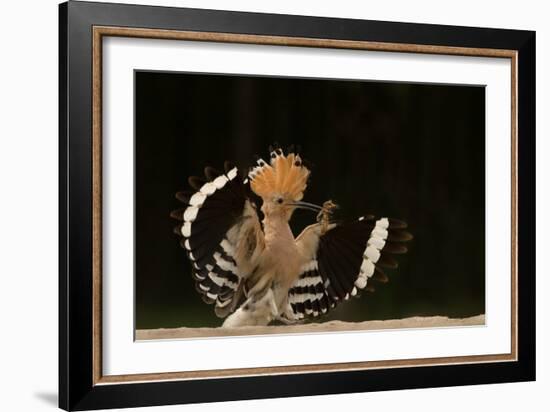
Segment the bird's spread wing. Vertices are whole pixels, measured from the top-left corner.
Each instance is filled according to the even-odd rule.
[[[184,236],[180,243],[187,253],[193,267],[193,276],[196,282],[196,288],[206,303],[215,303],[215,311],[218,316],[225,317],[236,308],[243,296],[243,281],[252,271],[260,254],[264,247],[263,234],[254,203],[250,199],[250,187],[243,179],[237,168],[226,163],[224,174],[208,167],[205,170],[206,179],[194,177],[189,178],[189,182],[194,191],[188,193],[180,192],[175,196],[187,206],[182,209],[172,212],[172,217],[183,221],[176,229],[177,234]]]
[[[296,241],[298,246],[306,257],[300,276],[289,290],[287,309],[283,317],[293,321],[311,317],[315,317],[326,313],[340,302],[357,295],[360,290],[372,288],[371,279],[384,282],[388,280],[381,268],[397,268],[397,263],[391,255],[405,253],[407,249],[404,243],[413,237],[405,230],[406,224],[400,221],[388,218],[375,219],[372,215],[355,221],[338,224],[332,224],[324,229],[322,224],[312,225],[305,229]]]

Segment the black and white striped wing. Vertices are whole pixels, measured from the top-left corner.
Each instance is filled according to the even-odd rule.
[[[196,288],[206,303],[215,304],[215,311],[218,316],[224,317],[234,310],[243,296],[242,280],[246,278],[254,267],[254,263],[263,248],[263,235],[254,203],[249,198],[249,186],[244,181],[237,168],[226,163],[224,174],[210,168],[205,169],[206,179],[194,177],[188,179],[195,192],[187,193],[181,192],[176,195],[178,199],[186,204],[185,208],[172,212],[172,217],[183,221],[176,228],[175,232],[184,238],[179,242],[185,250],[192,264]]]
[[[291,320],[299,320],[309,317],[316,317],[326,313],[339,303],[355,296],[363,289],[374,290],[371,283],[373,279],[383,282],[389,280],[381,268],[397,268],[397,263],[392,254],[406,253],[407,249],[403,242],[411,240],[413,235],[404,230],[407,226],[404,222],[389,218],[374,219],[371,215],[355,221],[334,225],[324,233],[319,230],[320,226],[316,226],[318,237],[315,249],[311,251],[311,259],[303,265],[300,277],[289,290],[288,301],[289,305],[284,316]]]

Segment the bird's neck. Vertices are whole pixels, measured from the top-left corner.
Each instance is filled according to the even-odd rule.
[[[278,307],[286,302],[287,291],[296,279],[299,274],[299,270],[301,262],[301,257],[287,219],[265,216],[267,217],[263,220],[265,240],[265,247],[263,255],[265,266],[276,288],[279,292],[275,292],[275,301]]]
[[[264,230],[266,246],[273,246],[281,242],[290,242],[294,243],[294,236],[291,230],[287,219],[282,216],[266,216],[263,221]]]

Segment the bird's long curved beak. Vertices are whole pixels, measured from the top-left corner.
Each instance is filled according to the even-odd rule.
[[[319,212],[324,209],[321,206],[307,202],[300,201],[294,202],[290,203],[290,205],[297,208],[309,210]]]

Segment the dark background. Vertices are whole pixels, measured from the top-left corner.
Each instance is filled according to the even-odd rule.
[[[398,318],[420,315],[470,316],[485,313],[485,92],[484,87],[232,76],[150,72],[135,72],[136,109],[135,130],[136,211],[136,328],[219,326],[222,320],[215,317],[212,306],[204,304],[195,290],[187,258],[172,230],[176,223],[168,216],[171,210],[181,207],[174,196],[175,192],[187,188],[187,176],[201,174],[205,165],[221,169],[226,158],[245,168],[251,164],[255,154],[268,158],[267,147],[275,141],[282,145],[299,144],[302,148],[302,156],[314,164],[305,200],[319,204],[330,198],[340,205],[339,218],[352,219],[365,214],[394,217],[406,220],[415,238],[409,247],[409,253],[399,257],[400,269],[387,272],[391,282],[339,306],[322,320],[337,319],[351,321]],[[297,211],[291,223],[295,234],[316,218],[313,212]]]

